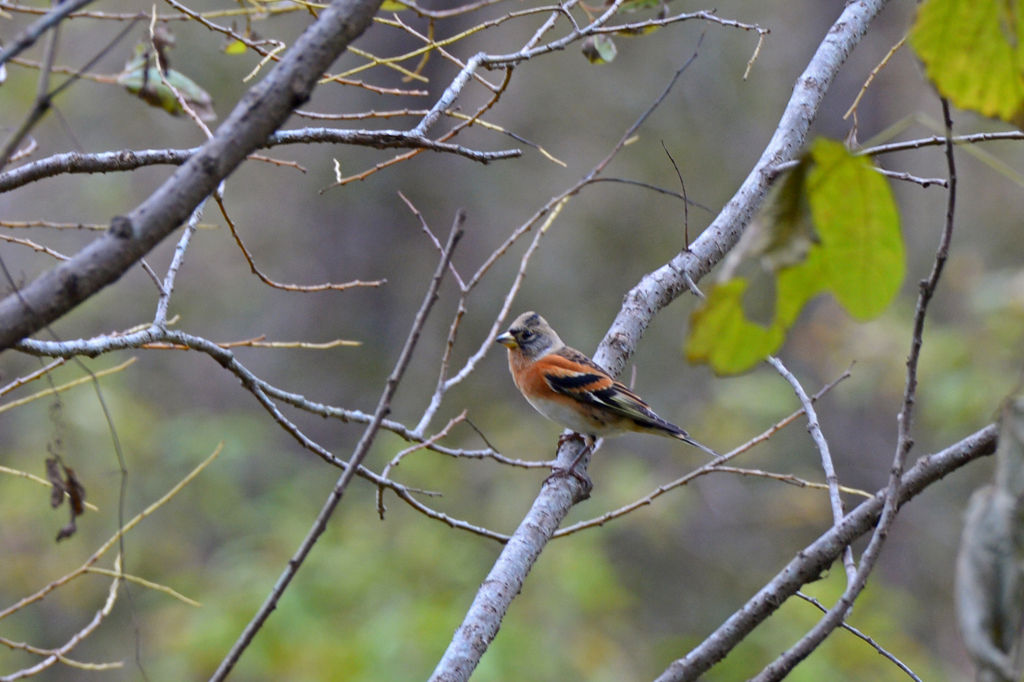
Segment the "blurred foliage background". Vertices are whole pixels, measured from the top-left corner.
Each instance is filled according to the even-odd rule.
[[[437,233],[445,233],[458,206],[468,209],[467,234],[453,262],[468,275],[523,221],[602,158],[694,50],[704,23],[687,22],[619,43],[611,64],[591,65],[575,48],[522,64],[501,103],[484,118],[547,148],[566,168],[525,146],[523,158],[484,165],[430,152],[360,182],[319,193],[334,181],[333,158],[347,175],[390,158],[391,151],[321,145],[279,147],[270,155],[299,162],[309,173],[250,161],[228,181],[228,206],[259,266],[276,280],[306,284],[387,278],[383,288],[307,294],[271,290],[253,277],[212,202],[187,255],[171,305],[182,329],[213,339],[358,340],[361,347],[326,350],[236,349],[241,362],[274,385],[325,403],[371,412],[436,264],[436,252],[396,192],[405,193]],[[78,661],[126,660],[123,671],[50,670],[39,679],[140,679],[136,654],[151,681],[209,676],[264,598],[311,523],[337,476],[272,422],[235,378],[198,353],[153,350],[86,360],[95,371],[137,355],[139,362],[101,382],[128,463],[127,515],[155,500],[224,440],[225,451],[206,471],[126,539],[127,571],[169,586],[203,603],[198,609],[134,585],[105,625],[74,650]],[[648,680],[700,641],[832,522],[826,494],[773,481],[718,474],[701,479],[618,521],[553,543],[544,553],[473,680]],[[386,521],[378,520],[372,488],[357,480],[297,579],[233,675],[238,680],[420,680],[429,676],[501,546],[426,519],[389,495]],[[721,0],[718,14],[772,30],[747,81],[741,79],[757,35],[710,25],[696,61],[607,174],[677,188],[662,141],[679,163],[689,197],[712,211],[689,210],[689,234],[697,234],[736,189],[770,138],[792,86],[844,3]],[[961,151],[957,223],[951,257],[927,323],[913,453],[931,453],[988,423],[1021,374],[1024,319],[1020,186],[1013,177]],[[942,225],[946,196],[942,188],[896,183],[909,261],[903,295],[878,321],[855,324],[828,297],[815,300],[795,327],[780,356],[812,392],[853,366],[852,375],[819,404],[841,483],[872,492],[885,484],[892,455],[917,281],[928,272]],[[635,187],[605,183],[587,188],[567,205],[535,255],[512,314],[535,308],[575,347],[592,352],[617,313],[624,292],[683,247],[680,201]],[[66,512],[49,510],[47,490],[22,479],[0,475],[0,608],[76,567],[116,529],[120,476],[106,421],[91,387],[66,392],[58,416],[46,399],[0,414],[0,464],[42,475],[48,445],[56,436],[101,513],[86,513],[73,539],[53,543]],[[991,475],[983,461],[934,486],[900,515],[875,575],[850,620],[928,680],[961,679],[969,668],[953,622],[951,583],[963,507],[972,489]],[[743,442],[799,407],[787,383],[767,365],[727,380],[685,362],[681,351],[694,299],[684,296],[657,317],[633,358],[637,389],[662,415],[721,452]],[[172,118],[112,85],[80,82],[34,132],[38,159],[56,152],[195,147],[204,137],[188,118]],[[545,474],[418,452],[394,473],[402,483],[443,492],[436,509],[508,534],[527,510]],[[501,348],[494,348],[474,375],[449,394],[434,427],[464,410],[504,455],[528,459],[550,459],[558,432],[517,395]],[[174,170],[155,166],[130,173],[50,178],[0,196],[0,217],[103,224],[134,207]],[[666,440],[629,436],[607,443],[591,466],[594,495],[574,510],[570,523],[635,500],[703,461],[700,452]],[[879,74],[859,107],[860,140],[916,116],[896,139],[930,136],[942,110],[906,48]],[[222,120],[248,86],[241,83],[257,58],[225,55],[223,38],[196,24],[178,22],[172,65],[210,92]],[[4,622],[0,635],[53,647],[81,628],[105,599],[108,578],[86,575]],[[815,134],[843,139],[851,124],[841,119],[867,76],[910,26],[915,3],[891,3],[842,70],[815,125]],[[126,328],[151,320],[156,298],[151,281],[138,267],[53,327],[63,340]],[[707,675],[707,680],[738,680],[756,672],[816,622],[814,606],[794,600]],[[433,389],[457,293],[448,280],[393,408],[392,418],[415,425]],[[902,680],[905,675],[848,632],[838,631],[792,675],[794,680]],[[426,106],[457,72],[435,55],[424,70],[431,98],[386,97],[354,88],[320,87],[305,109],[330,113]],[[479,347],[515,274],[525,243],[519,243],[491,272],[472,298],[455,353],[456,366]],[[823,481],[814,445],[799,422],[742,458],[740,464]],[[79,18],[63,29],[57,63],[82,64],[123,26]],[[459,58],[521,46],[543,20],[540,15],[470,37],[451,48]],[[0,92],[0,122],[15,126],[35,95],[36,71],[12,65]],[[363,428],[289,412],[306,433],[341,457],[349,454]],[[936,147],[882,158],[884,167],[930,177],[945,176],[941,147]],[[3,243],[3,259],[20,283],[53,266],[43,254]],[[356,45],[377,55],[418,46],[401,32],[376,25]],[[16,233],[74,254],[94,233],[35,229]],[[310,17],[297,11],[254,25],[260,33],[293,42]],[[524,6],[517,2],[437,24],[440,37]],[[141,26],[94,69],[116,75],[145,29]],[[376,470],[407,444],[383,432],[366,463]],[[4,383],[38,367],[38,360],[8,352],[0,360]],[[840,566],[807,591],[829,604],[845,584]],[[461,143],[491,150],[520,145],[495,133],[470,130]],[[956,111],[956,133],[997,129],[997,123]],[[1018,146],[1004,142],[985,149],[1015,169],[1024,166]],[[446,441],[454,446],[482,447],[478,434],[461,424]],[[0,649],[2,673],[30,664],[36,657]],[[109,12],[150,10],[125,0],[107,0],[93,8]],[[28,19],[0,17],[0,40],[10,40]],[[162,273],[174,249],[170,240],[147,258]],[[399,74],[377,68],[369,81],[404,88]],[[198,10],[232,8],[232,3],[211,0],[190,5]],[[426,22],[405,11],[401,18],[424,31]],[[707,7],[680,0],[672,11]],[[82,375],[65,366],[56,382]]]

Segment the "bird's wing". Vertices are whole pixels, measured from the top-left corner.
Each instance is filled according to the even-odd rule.
[[[614,380],[599,366],[584,354],[569,348],[565,348],[544,358],[545,379],[552,390],[585,403],[605,407],[625,417],[645,423],[651,421],[662,422],[644,401],[622,384]]]

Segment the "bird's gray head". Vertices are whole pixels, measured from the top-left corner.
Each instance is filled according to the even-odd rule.
[[[555,332],[542,317],[533,311],[520,314],[505,333],[498,336],[495,341],[513,350],[518,350],[529,358],[541,357],[562,348],[564,344]]]

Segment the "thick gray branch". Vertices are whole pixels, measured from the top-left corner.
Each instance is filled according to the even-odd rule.
[[[884,8],[888,0],[859,0],[849,3],[831,28],[803,73],[796,82],[793,93],[774,135],[757,163],[737,192],[711,224],[686,251],[681,252],[669,263],[644,277],[626,296],[621,310],[594,357],[599,364],[616,374],[621,371],[653,317],[688,288],[687,277],[696,282],[709,272],[738,241],[744,229],[761,204],[775,175],[774,166],[795,159],[805,143],[808,131],[828,89],[845,60],[866,32],[871,20]]]
[[[724,657],[758,625],[770,616],[805,584],[817,579],[841,554],[847,545],[873,528],[881,515],[887,493],[884,489],[845,516],[842,522],[832,528],[803,550],[778,574],[702,643],[683,658],[674,661],[655,682],[684,682],[695,680]],[[901,505],[947,474],[977,458],[994,453],[999,428],[993,424],[936,454],[921,458],[902,478],[897,493],[897,504]]]
[[[22,338],[39,330],[118,278],[141,257],[176,229],[191,213],[250,153],[264,144],[268,138],[288,117],[292,110],[308,100],[317,81],[345,48],[369,26],[381,0],[335,0],[303,34],[271,73],[247,93],[209,141],[146,200],[128,215],[114,219],[108,232],[85,248],[71,260],[43,274],[22,290],[9,295],[0,302],[0,350],[6,349]]]

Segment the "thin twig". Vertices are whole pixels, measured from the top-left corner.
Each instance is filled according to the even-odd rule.
[[[35,251],[45,254],[62,261],[67,261],[71,259],[67,256],[49,248],[26,239],[12,237],[7,235],[0,234],[0,241],[16,244],[30,248]]]
[[[43,367],[15,380],[12,382],[0,388],[0,397],[14,390],[19,387],[37,379],[43,376],[54,369],[62,365],[66,362],[66,358],[59,358]]]
[[[885,176],[890,178],[914,183],[926,188],[935,185],[945,188],[949,187],[946,178],[924,178],[916,176],[906,172],[897,172],[877,167],[873,169]]]
[[[892,654],[879,645],[874,639],[855,628],[844,622],[841,627],[847,630],[873,647],[878,653],[892,662],[916,682],[924,682],[912,670]],[[822,613],[827,613],[827,609],[819,600],[800,591],[797,591],[796,596],[810,603],[819,609]]]
[[[405,457],[417,451],[425,449],[431,445],[445,438],[453,427],[466,419],[467,409],[451,420],[444,428],[429,439],[405,449],[396,454],[380,473],[382,477],[387,478],[393,468],[398,466]],[[380,519],[384,520],[386,510],[383,499],[385,486],[377,486],[377,509]]]
[[[160,295],[163,296],[164,292],[163,285],[159,277],[153,269],[148,263],[145,258],[140,258],[139,261],[142,268],[154,283]]]
[[[313,285],[283,284],[269,278],[257,268],[251,254],[247,249],[241,239],[234,223],[227,212],[222,188],[218,188],[213,196],[220,209],[238,246],[250,267],[251,272],[270,287],[283,290],[308,293],[331,290],[336,291],[343,291],[351,288],[362,287],[378,287],[386,283],[384,279],[366,282],[359,280],[340,284],[328,283]]]
[[[783,474],[756,469],[725,466],[716,466],[713,471],[737,474],[743,476],[761,477],[779,481],[802,488],[808,488],[829,491],[829,484],[808,481],[791,474]],[[840,485],[838,491],[870,499],[873,495],[863,490]]]
[[[345,491],[372,445],[386,413],[390,410],[391,401],[408,365],[427,317],[436,299],[439,287],[455,247],[463,234],[462,226],[465,219],[465,212],[460,210],[456,217],[445,249],[394,369],[387,380],[372,421],[366,428],[345,469],[328,498],[307,535],[268,596],[211,678],[211,682],[220,682],[228,675],[271,613],[325,528],[327,523],[340,502]]]
[[[184,256],[190,241],[196,230],[197,225],[201,219],[207,199],[203,199],[193,211],[185,227],[182,235],[176,247],[164,281],[159,285],[160,291],[157,308],[153,324],[162,328],[166,327],[168,309],[170,297],[173,292],[175,279],[184,259]]]
[[[816,413],[811,400],[797,378],[791,373],[777,357],[769,356],[767,360],[792,387],[804,409],[808,421],[807,428],[819,452],[828,487],[834,525],[840,523],[845,514],[843,502],[840,496],[840,487],[831,456],[828,444],[821,430]],[[855,578],[857,569],[851,547],[847,546],[843,553],[843,561],[847,576],[848,586]]]
[[[904,35],[887,53],[878,65],[872,70],[852,104],[843,117],[845,121],[850,115],[855,113],[862,98],[881,69],[885,67],[890,59],[900,47],[904,45],[907,39],[908,35]]]
[[[105,370],[94,372],[90,372],[88,376],[83,377],[58,386],[52,386],[37,393],[27,397],[0,405],[0,412],[4,412],[24,405],[39,399],[58,394],[69,389],[86,383],[93,382],[97,379],[120,371],[126,368],[135,362],[137,358],[134,357],[114,367]]]
[[[52,489],[56,486],[53,482],[48,480],[23,471],[0,465],[0,473],[1,473],[29,480]],[[87,501],[82,502],[87,510],[95,511],[99,511],[98,507]],[[65,490],[64,495],[65,498],[70,498],[70,493]]]

